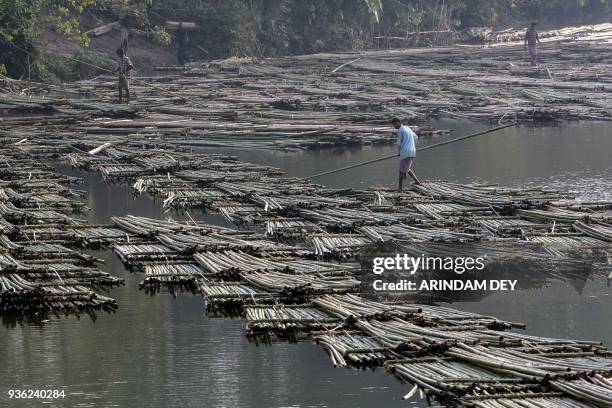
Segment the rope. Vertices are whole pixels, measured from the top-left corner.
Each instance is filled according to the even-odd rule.
[[[496,132],[496,131],[516,125],[516,123],[511,123],[471,134],[453,139],[430,145],[417,149],[420,152],[426,150],[453,143],[459,141],[464,140],[485,134]],[[398,154],[394,154],[392,155],[384,156],[379,158],[366,161],[336,169],[301,178],[300,180],[308,180],[326,175],[332,174],[373,163],[382,161],[397,157],[400,155]]]

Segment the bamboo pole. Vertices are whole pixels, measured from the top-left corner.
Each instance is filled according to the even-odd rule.
[[[418,152],[431,149],[464,140],[478,136],[491,133],[516,125],[516,123],[511,123],[483,131],[478,132],[446,141],[430,145],[417,149]],[[309,180],[327,175],[336,173],[378,162],[398,157],[397,153],[392,155],[384,156],[379,158],[347,166],[341,168],[320,173],[299,179],[301,180]]]

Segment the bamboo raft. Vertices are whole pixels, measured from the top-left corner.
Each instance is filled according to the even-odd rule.
[[[503,398],[510,404],[525,400],[562,401],[569,406],[604,400],[612,373],[606,350],[599,343],[535,337],[509,331],[522,326],[517,323],[436,306],[374,302],[346,292],[359,293],[358,269],[349,265],[316,261],[317,252],[268,239],[263,228],[258,232],[211,226],[193,221],[184,222],[128,216],[112,218],[115,225],[101,227],[98,235],[116,240],[113,247],[124,263],[145,271],[142,287],[154,294],[164,287],[184,286],[203,294],[209,313],[246,316],[248,338],[270,340],[274,337],[295,341],[310,337],[327,351],[334,365],[344,367],[386,367],[400,379],[414,384],[427,395],[449,403],[473,404],[492,404]],[[371,226],[349,225],[362,241],[356,244],[359,248],[380,240],[406,240],[415,244],[472,242],[490,239],[506,239],[507,231],[498,224],[479,224],[472,221],[490,218],[479,206],[459,204],[440,207],[403,220],[381,217]],[[377,192],[330,191],[320,190],[317,194],[323,197],[348,195],[334,204],[339,208],[352,208],[356,201],[379,211],[382,200],[376,200]],[[521,214],[508,215],[509,227],[525,229],[523,236],[536,241],[543,227],[528,220],[517,224]],[[485,195],[497,197],[489,206],[507,210],[517,191],[485,190]],[[564,222],[553,218],[557,231],[572,231],[572,239],[581,237],[580,227],[571,217]],[[330,230],[337,229],[338,219],[311,216],[309,225]],[[411,207],[410,201],[422,202],[433,196],[412,191],[400,199],[403,206]],[[452,224],[441,228],[439,214],[461,214]],[[243,202],[266,206],[260,195],[241,194]],[[40,248],[47,253],[62,256],[66,250],[56,244]],[[80,286],[70,286],[75,302],[84,302]],[[250,225],[267,225],[267,211],[261,210],[265,222],[253,220]],[[538,190],[533,208],[539,208],[542,194]],[[523,192],[520,207],[524,209],[529,198]],[[583,239],[591,246],[596,238],[586,234]],[[57,232],[53,229],[42,229],[40,237]],[[392,208],[397,200],[387,197],[385,205]],[[508,251],[522,239],[512,237]],[[4,229],[14,236],[13,226],[7,222]],[[80,238],[75,232],[62,237],[73,240]],[[16,250],[18,245],[5,238],[6,245]],[[299,221],[300,199],[294,203]],[[328,239],[327,235],[314,234],[313,239]],[[6,297],[12,305],[20,304],[16,298]],[[88,301],[103,302],[107,299],[95,297]],[[593,223],[608,216],[594,217]],[[472,233],[460,232],[468,226]],[[497,366],[506,367],[500,375]],[[476,234],[475,225],[482,229]],[[71,232],[87,229],[73,228]]]
[[[579,406],[591,398],[573,390],[583,374],[580,367],[589,365],[592,360],[572,361],[577,357],[591,355],[601,362],[591,364],[589,374],[600,364],[600,384],[589,383],[593,394],[606,393],[600,386],[611,376],[606,350],[598,343],[536,337],[514,332],[522,324],[436,306],[374,302],[358,297],[359,284],[354,271],[332,262],[313,261],[316,256],[339,261],[358,256],[360,249],[379,241],[411,242],[417,252],[428,246],[444,252],[457,250],[456,244],[476,243],[502,259],[521,253],[562,262],[568,255],[560,249],[570,241],[579,248],[608,248],[606,242],[581,231],[574,217],[559,218],[559,208],[565,213],[578,212],[580,220],[585,220],[582,208],[568,209],[571,199],[567,194],[541,189],[527,191],[489,186],[463,186],[440,182],[424,184],[423,188],[401,194],[376,191],[329,190],[313,185],[306,187],[309,193],[326,199],[324,206],[305,206],[303,194],[287,186],[282,177],[267,175],[265,184],[254,182],[257,178],[231,182],[210,180],[199,185],[170,171],[169,176],[176,184],[194,191],[214,191],[214,199],[203,204],[208,210],[222,212],[229,200],[235,200],[246,208],[257,208],[237,221],[253,226],[249,232],[231,229],[201,226],[194,222],[160,221],[135,217],[115,218],[116,228],[125,228],[138,239],[157,239],[132,257],[122,255],[125,262],[145,269],[145,281],[152,285],[192,284],[202,293],[209,314],[246,317],[248,338],[269,342],[275,337],[295,342],[310,337],[327,351],[334,365],[361,367],[385,366],[401,379],[413,383],[426,394],[444,401],[466,405],[493,404],[502,398],[510,404],[523,400],[562,401],[569,406]],[[544,366],[538,359],[564,355],[547,365],[573,370],[571,375],[559,376],[558,370],[527,381],[521,373]],[[588,226],[607,222],[609,205],[603,205],[587,214]],[[500,374],[490,367],[501,357],[522,368]],[[466,351],[465,346],[486,354],[490,349],[509,350],[506,354],[487,354],[481,366]],[[291,237],[270,233],[271,224],[296,229]],[[522,212],[534,209],[551,215],[536,222]],[[147,189],[146,194],[163,195],[169,187],[158,183],[155,189]],[[428,375],[428,370],[455,374],[452,378]],[[419,361],[420,367],[405,360],[429,358],[431,362]],[[359,222],[363,213],[369,214],[369,226]],[[552,378],[570,383],[553,386]],[[397,208],[406,216],[392,216]],[[308,242],[316,243],[309,250]]]
[[[97,269],[98,259],[80,252],[81,248],[93,248],[123,239],[125,232],[105,225],[93,225],[72,217],[87,210],[85,204],[77,199],[82,195],[69,187],[76,179],[56,173],[53,169],[19,150],[2,147],[0,153],[2,160],[0,199],[1,216],[0,221],[0,314],[5,322],[36,316],[38,320],[45,319],[49,316],[88,314],[94,318],[97,311],[113,312],[117,307],[115,300],[100,293],[107,288],[122,284],[123,280]]]
[[[106,143],[144,144],[150,147],[179,146],[293,150],[394,143],[395,137],[386,124],[393,115],[404,119],[423,137],[436,137],[446,131],[425,126],[430,117],[463,118],[486,122],[531,122],[557,120],[611,120],[612,104],[609,95],[612,73],[610,55],[611,48],[609,23],[596,26],[560,29],[546,34],[547,47],[541,53],[542,64],[533,68],[524,60],[521,43],[497,40],[497,45],[488,47],[472,46],[363,51],[358,53],[324,54],[245,61],[238,59],[226,62],[231,67],[221,69],[219,64],[195,63],[174,73],[135,79],[132,84],[134,102],[128,106],[114,105],[116,77],[103,76],[70,84],[73,92],[83,97],[77,99],[65,98],[62,87],[40,84],[23,84],[21,92],[5,92],[0,97],[2,136],[17,142],[23,139],[44,140],[47,136],[39,127],[53,123],[55,144],[49,143],[42,151],[40,146],[24,144],[21,149],[51,157],[70,153],[75,164],[83,160],[82,153]],[[100,160],[95,164],[108,179],[123,178],[152,169],[163,171],[183,168],[189,160],[174,160],[158,154],[154,157],[138,158],[129,164],[107,163]],[[81,148],[80,154],[67,147],[75,134],[88,137],[73,147]],[[118,159],[125,157],[114,144],[109,154]],[[185,168],[184,177],[198,177],[197,169]],[[224,178],[223,174],[210,174],[209,178]]]
[[[112,217],[112,224],[94,226],[72,218],[68,215],[86,208],[72,204],[78,194],[65,186],[75,183],[34,162],[50,158],[44,144],[11,149],[11,159],[20,161],[3,169],[8,184],[0,188],[1,243],[9,253],[1,282],[3,312],[46,310],[68,313],[117,307],[112,300],[97,293],[94,288],[121,283],[95,268],[96,259],[81,254],[74,249],[94,246],[112,249],[130,269],[145,272],[140,286],[148,293],[183,290],[202,294],[208,315],[246,317],[248,339],[270,341],[274,338],[296,341],[311,338],[326,350],[335,366],[386,367],[402,380],[411,382],[426,394],[447,402],[469,405],[535,399],[575,404],[605,400],[611,372],[606,350],[600,343],[536,337],[515,332],[522,324],[436,306],[394,302],[382,303],[361,298],[360,268],[348,261],[358,260],[362,251],[380,242],[406,245],[416,253],[464,254],[462,244],[488,253],[502,264],[519,256],[544,262],[539,268],[544,275],[548,264],[556,272],[547,279],[560,279],[560,267],[574,268],[584,262],[571,251],[594,254],[590,261],[608,265],[610,203],[581,203],[565,193],[543,189],[514,189],[492,186],[429,182],[401,194],[382,190],[334,190],[304,181],[286,179],[277,169],[243,163],[228,155],[188,154],[173,148],[122,146],[109,149],[99,157],[89,157],[66,148],[65,160],[112,182],[130,183],[136,193],[162,198],[161,205],[186,210],[197,207],[222,214],[249,229],[218,227],[195,221],[160,220],[134,216]],[[63,149],[62,141],[53,143],[52,156]],[[458,381],[459,374],[469,376],[470,383]],[[29,165],[38,173],[33,185]],[[29,184],[21,184],[18,177],[27,178]],[[186,191],[188,199],[177,198]],[[428,370],[444,374],[428,375]]]
[[[397,115],[418,126],[425,117],[461,117],[484,121],[535,121],[565,118],[610,120],[608,43],[563,42],[564,60],[555,49],[542,53],[547,65],[536,68],[507,64],[508,58],[520,59],[518,47],[380,51],[371,51],[333,73],[331,68],[356,55],[317,55],[268,60],[228,69],[195,65],[175,75],[146,78],[163,92],[154,92],[135,82],[136,101],[128,107],[111,104],[116,78],[102,77],[74,84],[78,91],[93,99],[72,100],[45,94],[44,86],[34,85],[29,96],[2,94],[0,184],[0,308],[2,314],[35,312],[74,313],[116,308],[114,301],[100,294],[100,288],[120,284],[120,280],[97,269],[98,260],[80,251],[92,247],[111,249],[131,270],[143,272],[142,289],[156,294],[163,288],[182,288],[201,294],[208,313],[246,318],[248,338],[310,339],[320,344],[337,367],[384,367],[412,385],[410,396],[419,391],[450,405],[483,406],[586,406],[609,403],[612,374],[608,350],[598,342],[545,338],[517,332],[523,325],[489,316],[405,301],[375,301],[362,297],[359,262],[364,252],[380,244],[404,245],[418,255],[425,253],[465,255],[466,245],[488,253],[502,263],[521,257],[537,260],[546,279],[560,278],[545,268],[610,268],[612,203],[575,201],[569,194],[544,188],[520,188],[428,181],[402,194],[382,189],[329,189],[305,180],[285,177],[279,169],[240,161],[231,155],[189,151],[186,141],[198,146],[295,150],[393,142],[387,118]],[[166,210],[189,214],[189,221],[131,216],[113,217],[110,225],[92,225],[75,217],[86,210],[73,186],[79,179],[58,174],[47,163],[58,159],[115,183],[131,185],[134,193],[150,196]],[[223,215],[234,227],[218,227],[194,220],[188,212],[195,208]],[[577,70],[575,60],[601,53],[603,61]],[[441,130],[415,127],[420,135],[435,137]],[[86,153],[107,143],[111,145],[96,155]],[[474,86],[457,86],[459,77]]]

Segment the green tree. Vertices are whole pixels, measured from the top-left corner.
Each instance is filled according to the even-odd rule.
[[[80,34],[78,21],[76,17],[88,7],[96,5],[99,0],[0,0],[0,50],[2,57],[1,63],[6,67],[8,75],[19,78],[46,79],[49,75],[45,62],[43,35],[45,28],[52,28],[63,34],[79,41],[83,44],[87,45],[87,37]]]

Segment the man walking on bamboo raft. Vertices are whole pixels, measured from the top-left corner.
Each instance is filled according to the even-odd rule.
[[[409,127],[402,124],[399,118],[393,118],[391,122],[394,128],[398,130],[397,137],[397,143],[399,150],[399,156],[400,160],[399,167],[399,174],[398,191],[402,191],[404,181],[409,174],[416,184],[420,184],[420,182],[414,173],[411,169],[411,166],[416,156],[416,149],[415,144],[418,137]]]
[[[531,60],[531,65],[535,66],[538,62],[538,51],[537,46],[538,44],[542,47],[538,34],[536,30],[536,23],[532,22],[526,32],[524,42],[524,49],[526,52],[528,47]]]
[[[126,95],[126,103],[130,104],[129,103],[130,99],[129,82],[129,75],[133,68],[133,65],[126,52],[124,47],[120,47],[122,48],[117,49],[118,61],[118,67],[116,71],[119,75],[118,83],[119,103],[122,103],[122,92],[125,91]]]

